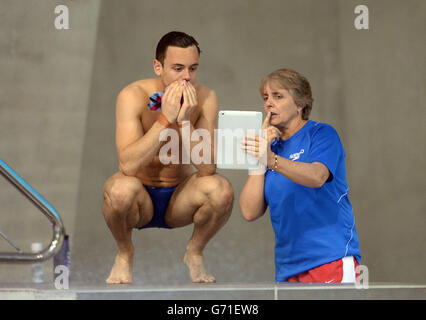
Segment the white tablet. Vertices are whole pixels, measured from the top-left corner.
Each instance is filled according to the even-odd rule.
[[[216,146],[216,160],[217,168],[224,169],[257,169],[259,164],[258,159],[252,155],[248,155],[245,151],[241,149],[241,141],[246,134],[250,134],[261,135],[262,119],[262,112],[246,111],[223,110],[218,113],[218,129],[216,137],[217,141]]]

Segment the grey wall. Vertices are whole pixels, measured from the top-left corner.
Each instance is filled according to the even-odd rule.
[[[60,1],[70,7],[71,30],[58,31],[53,28],[53,7],[60,2],[46,1],[37,6],[7,1],[0,2],[0,67],[0,156],[18,170],[61,212],[71,234],[73,259],[72,280],[76,283],[94,284],[103,283],[111,268],[115,253],[115,245],[101,214],[103,182],[118,169],[114,140],[116,95],[125,85],[135,80],[153,76],[152,61],[157,40],[168,31],[179,30],[192,34],[200,43],[202,51],[199,81],[217,91],[221,109],[239,109],[262,110],[258,89],[259,80],[267,73],[281,67],[295,68],[310,79],[315,99],[312,119],[330,123],[339,131],[346,150],[350,198],[354,207],[364,264],[369,267],[370,281],[403,282],[426,282],[426,253],[424,249],[426,221],[424,147],[425,128],[424,87],[425,82],[423,34],[426,8],[424,1],[363,1],[370,9],[370,30],[354,29],[354,9],[359,1],[178,1]],[[219,282],[251,282],[272,281],[274,277],[273,252],[274,237],[268,215],[252,223],[243,222],[236,200],[230,221],[211,242],[205,252],[207,263]],[[186,244],[192,232],[191,226],[175,230],[147,230],[135,232],[133,238],[137,249],[134,268],[136,284],[181,284],[189,281],[186,269],[181,262]],[[5,182],[0,184],[1,232],[16,234],[16,238],[24,243],[50,231],[25,216],[18,196],[14,200]],[[220,170],[233,184],[237,199],[246,178],[246,172]],[[8,212],[14,210],[22,211],[19,224]],[[0,281],[11,270],[1,265]]]
[[[425,25],[426,2],[422,1],[368,1],[370,16],[370,30],[366,32],[355,31],[351,24],[351,10],[357,2],[353,1],[345,2],[341,1],[340,8],[341,76],[344,91],[345,137],[349,169],[348,173],[351,190],[351,200],[354,204],[361,244],[371,276],[376,281],[426,281],[426,172],[425,167],[426,145],[424,141],[426,134],[425,86],[426,82],[425,57],[425,42],[422,35]]]
[[[96,37],[97,20],[99,1],[25,1],[1,0],[0,5],[0,158],[7,163],[52,204],[60,214],[69,233],[73,235],[75,222],[82,155],[91,79],[91,69]],[[46,245],[51,241],[52,233],[48,220],[0,176],[0,230],[10,237],[23,249],[28,251],[32,242],[41,242]],[[24,281],[31,279],[28,266],[8,266],[0,265],[0,281]],[[67,4],[70,12],[70,30],[57,30],[54,25],[55,7],[59,4]],[[0,251],[10,251],[14,249],[0,238]],[[50,278],[53,272],[47,271]],[[47,268],[51,267],[51,263],[47,263]]]

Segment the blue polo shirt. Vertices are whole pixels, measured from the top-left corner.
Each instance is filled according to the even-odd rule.
[[[311,188],[295,183],[279,173],[268,169],[265,175],[265,183],[264,192],[266,201],[269,206],[272,225],[275,233],[275,255],[276,281],[284,281],[294,275],[307,271],[316,267],[342,258],[346,256],[354,256],[359,264],[361,257],[352,206],[348,198],[349,188],[346,181],[345,152],[337,132],[332,126],[310,120],[288,140],[281,140],[271,143],[271,150],[280,156],[290,160],[308,163],[319,162],[325,165],[330,171],[330,176],[326,183],[320,188]]]

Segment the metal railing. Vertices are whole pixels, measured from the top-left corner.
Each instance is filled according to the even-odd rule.
[[[37,253],[25,253],[1,232],[1,236],[7,240],[18,252],[0,252],[0,263],[27,263],[38,262],[46,260],[53,256],[60,248],[64,239],[65,231],[62,221],[59,215],[53,207],[35,190],[25,181],[11,168],[6,163],[0,159],[0,173],[26,197],[48,218],[53,229],[53,237],[49,245],[41,251]]]

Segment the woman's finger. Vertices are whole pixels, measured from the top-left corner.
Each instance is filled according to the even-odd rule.
[[[268,112],[264,121],[262,125],[262,129],[264,129],[268,128],[269,124],[270,124],[271,112]]]
[[[259,157],[259,150],[257,148],[245,146],[241,146],[241,149],[247,153],[248,154],[250,154],[256,157]]]
[[[246,140],[260,141],[258,140],[260,139],[258,135],[250,134],[246,134],[245,137]]]

